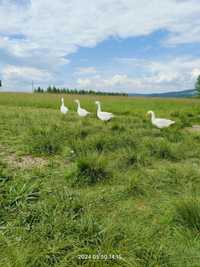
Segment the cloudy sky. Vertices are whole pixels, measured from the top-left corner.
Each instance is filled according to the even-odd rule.
[[[44,86],[53,85],[67,87],[74,87],[97,90],[145,93],[189,89],[193,88],[195,80],[200,73],[200,7],[199,0],[101,0],[0,0],[0,77],[3,81],[3,90],[31,91],[31,81],[34,81],[35,86]]]

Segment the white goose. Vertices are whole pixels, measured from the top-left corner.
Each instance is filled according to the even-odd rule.
[[[95,103],[97,106],[97,116],[100,120],[104,121],[108,121],[112,119],[114,116],[112,113],[106,112],[102,112],[101,109],[101,105],[99,101],[96,101]]]
[[[85,117],[91,113],[86,110],[82,108],[81,109],[80,102],[79,100],[75,100],[75,101],[77,104],[78,105],[77,112],[80,117]]]
[[[62,96],[61,100],[61,104],[62,102],[60,109],[61,113],[66,114],[68,112],[68,108],[64,105],[64,99]]]
[[[161,118],[157,118],[155,117],[155,113],[152,111],[148,111],[147,114],[150,115],[151,115],[151,121],[153,125],[160,129],[169,127],[171,125],[175,123],[176,122],[168,119]]]

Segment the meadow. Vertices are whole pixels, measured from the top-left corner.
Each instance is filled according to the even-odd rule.
[[[200,99],[170,99],[103,96],[76,96],[64,95],[65,103],[71,111],[66,115],[60,113],[60,95],[44,94],[0,93],[0,267],[70,267],[85,266],[102,267],[106,266],[135,267],[200,267],[200,132],[191,132],[186,129],[195,124],[200,124]],[[157,115],[175,120],[176,124],[167,129],[160,130],[152,126],[146,114],[147,110],[154,110]],[[114,112],[115,118],[107,124],[96,119],[94,100],[102,100],[102,110]],[[93,113],[88,118],[79,118],[76,113],[76,106],[74,101],[78,97],[83,106]]]

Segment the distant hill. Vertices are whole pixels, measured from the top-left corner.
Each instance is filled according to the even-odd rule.
[[[187,90],[172,92],[159,93],[145,94],[138,94],[130,93],[129,96],[138,96],[155,97],[178,97],[176,98],[183,97],[191,97],[196,95],[196,93],[194,89],[190,89],[192,90]]]

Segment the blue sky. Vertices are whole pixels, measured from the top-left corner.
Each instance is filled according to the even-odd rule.
[[[30,91],[33,79],[35,86],[46,86],[50,85],[107,91],[145,93],[189,89],[194,87],[195,80],[200,73],[200,6],[198,0],[167,0],[163,1],[157,0],[109,0],[67,0],[58,0],[53,2],[49,0],[0,0],[0,77],[3,81],[3,90],[12,91]]]

